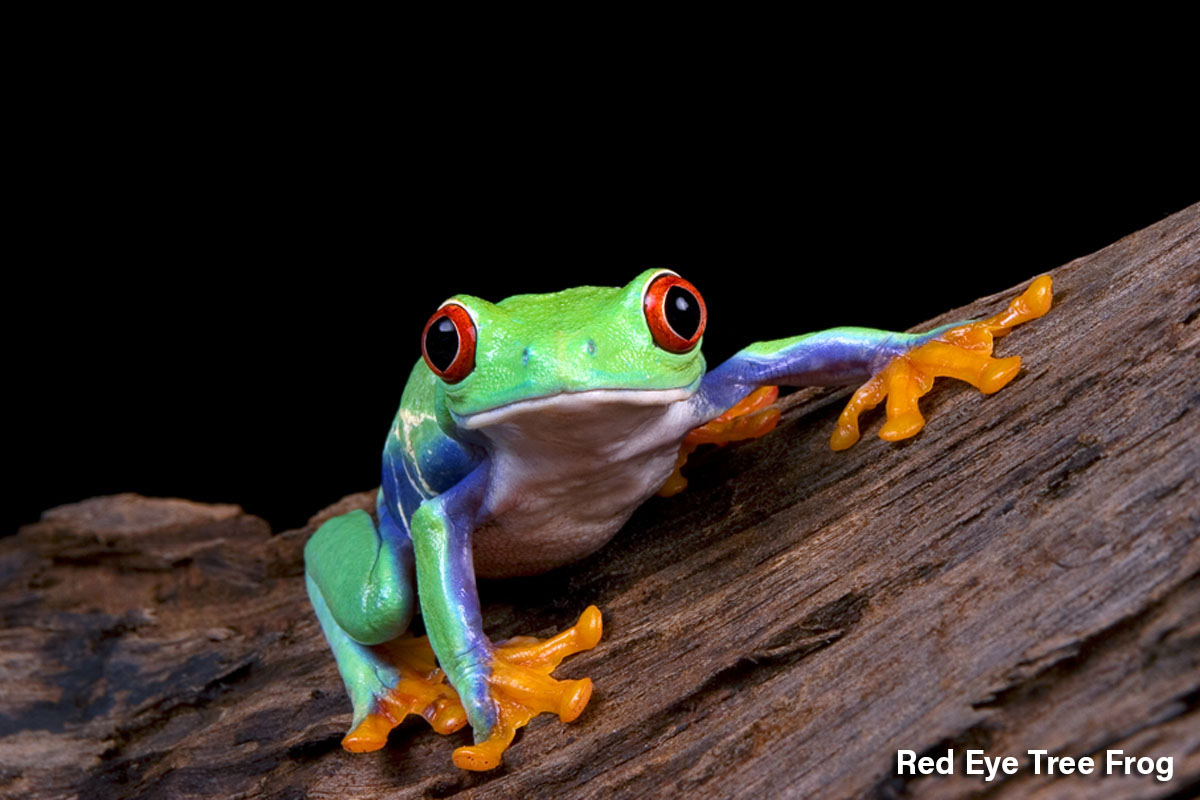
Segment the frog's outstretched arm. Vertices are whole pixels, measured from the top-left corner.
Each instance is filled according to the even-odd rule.
[[[843,412],[830,442],[834,450],[846,449],[859,439],[857,416],[887,398],[887,421],[880,431],[881,438],[894,441],[914,436],[925,424],[916,403],[931,388],[934,377],[951,376],[971,383],[985,393],[996,392],[1016,375],[1020,367],[1020,357],[991,358],[993,339],[1007,334],[1012,327],[1048,312],[1052,297],[1050,276],[1041,276],[1002,312],[986,320],[953,323],[922,334],[908,334],[861,328],[839,328],[749,346],[707,374],[689,403],[697,424],[706,423],[731,409],[759,387],[780,384],[795,386],[836,385],[864,382]],[[721,441],[713,437],[701,441]]]
[[[412,519],[421,606],[431,646],[452,685],[457,689],[475,736],[475,745],[456,748],[452,761],[462,769],[485,770],[498,766],[517,729],[541,712],[556,712],[564,723],[576,719],[586,706],[593,690],[590,679],[556,680],[549,675],[566,656],[595,646],[601,635],[601,613],[593,606],[587,608],[576,625],[546,641],[523,637],[495,646],[484,635],[474,573],[471,533],[490,513],[485,502],[489,461],[485,459],[473,472],[446,492],[423,502]]]
[[[950,325],[924,334],[908,334],[858,327],[841,327],[804,335],[750,345],[705,375],[694,401],[697,414],[711,418],[732,407],[756,388],[772,385],[802,386],[843,385],[864,382],[894,359],[923,344],[954,325]]]

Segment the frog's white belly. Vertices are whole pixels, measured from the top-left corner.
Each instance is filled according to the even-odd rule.
[[[636,392],[636,404],[627,392],[594,391],[536,401],[538,406],[491,420],[480,428],[490,440],[491,467],[486,503],[491,517],[473,533],[475,568],[480,577],[497,577],[536,574],[582,558],[607,543],[639,505],[658,490],[674,469],[682,436],[691,427],[684,390]]]

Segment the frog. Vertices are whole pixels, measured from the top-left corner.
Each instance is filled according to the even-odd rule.
[[[915,436],[926,423],[917,403],[939,376],[963,380],[989,395],[1007,384],[1020,372],[1020,356],[993,357],[993,340],[1050,310],[1052,279],[1041,275],[1003,310],[985,320],[950,323],[920,334],[844,326],[750,345],[710,370],[701,351],[709,314],[700,290],[674,270],[653,267],[621,287],[578,287],[552,293],[516,295],[494,303],[469,295],[454,295],[434,311],[421,333],[421,356],[412,367],[384,447],[374,516],[359,509],[323,522],[304,547],[307,592],[351,702],[353,718],[341,745],[354,753],[384,748],[390,731],[410,713],[424,717],[437,733],[449,734],[470,725],[474,742],[454,748],[451,761],[459,768],[478,771],[498,768],[518,729],[540,713],[556,713],[564,723],[579,719],[593,695],[591,679],[559,679],[552,675],[566,656],[596,647],[603,635],[600,609],[589,605],[573,626],[545,640],[525,636],[494,643],[485,634],[476,577],[520,579],[580,560],[605,546],[640,505],[656,494],[672,495],[687,487],[681,469],[698,446],[758,438],[777,425],[777,387],[858,385],[838,419],[829,444],[842,451],[860,439],[859,416],[887,400],[879,437],[894,442]],[[409,631],[419,609],[425,636]]]

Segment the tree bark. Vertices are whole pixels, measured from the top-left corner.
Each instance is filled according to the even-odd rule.
[[[0,796],[28,798],[654,797],[1183,797],[1200,787],[1200,508],[1200,204],[1105,248],[1053,271],[1057,298],[1051,313],[999,342],[998,353],[1023,355],[1023,373],[993,397],[944,379],[922,403],[930,424],[917,438],[894,446],[874,438],[878,417],[865,421],[864,440],[846,453],[831,453],[827,442],[846,391],[806,390],[786,398],[783,421],[771,436],[694,457],[686,493],[646,504],[611,544],[581,563],[538,578],[481,584],[487,630],[494,637],[551,634],[593,602],[605,613],[605,635],[597,649],[569,659],[558,674],[593,677],[596,694],[581,719],[569,726],[543,715],[524,730],[496,771],[471,775],[450,765],[450,752],[470,735],[437,736],[418,718],[402,723],[381,752],[354,756],[339,749],[351,709],[304,592],[301,548],[320,519],[372,503],[372,491],[347,498],[303,529],[278,533],[237,507],[120,495],[63,506],[1,543]],[[1173,758],[1173,777],[1104,775],[1105,754],[1116,748],[1128,755]],[[964,774],[963,752],[970,748],[1019,757],[1020,769],[989,782]],[[897,750],[937,757],[949,748],[958,756],[953,775],[897,776]],[[1034,774],[1027,750],[1098,760],[1091,776]],[[926,324],[982,316],[1001,308],[1018,286]]]

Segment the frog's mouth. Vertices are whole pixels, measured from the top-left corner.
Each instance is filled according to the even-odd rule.
[[[460,425],[467,429],[479,429],[505,423],[534,414],[558,417],[593,414],[598,406],[665,406],[688,399],[695,391],[695,385],[672,389],[594,389],[577,392],[565,392],[542,397],[523,400],[496,408],[461,416],[455,415]]]

